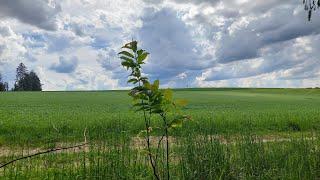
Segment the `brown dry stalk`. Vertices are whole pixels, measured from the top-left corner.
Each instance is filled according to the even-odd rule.
[[[54,152],[64,150],[72,149],[76,148],[80,148],[84,146],[88,145],[87,139],[86,137],[86,133],[87,129],[85,127],[84,134],[84,143],[78,145],[66,147],[59,148],[55,148],[41,152],[36,153],[31,155],[25,156],[12,160],[1,165],[0,164],[0,169],[5,167],[13,163],[21,160],[30,158],[36,156],[40,155]]]

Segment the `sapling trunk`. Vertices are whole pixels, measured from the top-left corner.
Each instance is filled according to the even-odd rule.
[[[137,84],[139,85],[133,88],[132,88],[129,95],[135,100],[134,107],[138,107],[137,111],[143,111],[144,118],[146,131],[146,140],[149,159],[150,163],[152,167],[154,177],[158,180],[162,178],[158,175],[160,171],[157,163],[159,154],[164,137],[166,141],[164,146],[165,148],[166,158],[162,157],[165,159],[166,167],[162,168],[166,170],[166,175],[163,175],[163,179],[170,179],[170,156],[169,129],[173,128],[180,127],[183,119],[185,119],[185,116],[177,116],[173,120],[169,122],[167,118],[167,113],[170,112],[170,109],[177,109],[177,103],[173,101],[172,96],[172,91],[168,89],[164,90],[159,89],[159,80],[157,80],[152,84],[149,82],[147,77],[143,77],[141,71],[141,67],[149,54],[149,53],[144,50],[137,48],[137,41],[133,41],[126,44],[122,48],[126,50],[120,52],[119,55],[122,60],[121,64],[128,70],[130,69],[132,73],[128,76],[132,79],[128,79],[128,83]],[[150,139],[150,134],[152,130],[151,125],[151,117],[153,114],[160,115],[164,123],[162,128],[163,134],[158,143],[155,156],[153,156],[152,151]],[[181,104],[185,104],[185,101],[180,101]]]
[[[153,158],[151,151],[150,135],[149,131],[150,127],[150,123],[148,123],[148,119],[147,118],[145,110],[144,113],[143,111],[145,123],[146,129],[146,139],[148,152],[149,160],[153,170],[153,173],[156,179],[159,180],[160,180],[159,176],[157,172],[157,168],[155,163],[156,163]]]
[[[143,106],[143,112],[145,124],[146,132],[146,138],[148,154],[150,163],[152,167],[153,173],[156,179],[159,180],[160,180],[160,178],[157,172],[156,160],[155,162],[154,160],[151,151],[150,135],[149,130],[150,130],[150,126],[151,112],[149,112],[149,121],[146,114],[146,111],[144,105]],[[139,86],[141,86],[141,83],[143,83],[139,80]],[[144,104],[144,100],[141,100],[141,103]],[[142,77],[137,77],[140,79]],[[136,53],[135,56],[136,58]]]

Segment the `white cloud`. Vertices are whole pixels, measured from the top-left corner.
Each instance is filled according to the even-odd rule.
[[[20,0],[1,0],[0,3],[0,18],[2,17],[15,18],[21,21],[21,22],[36,26],[47,30],[56,30],[57,26],[55,17],[61,10],[60,4],[58,4],[54,1],[34,0],[30,1]]]
[[[78,58],[75,56],[74,56],[69,59],[64,58],[66,57],[60,56],[59,58],[59,62],[57,63],[52,64],[50,67],[50,69],[56,71],[58,73],[69,73],[74,72],[78,65]]]
[[[320,20],[319,13],[315,13],[312,22],[308,22],[301,2],[288,0],[251,1],[227,0],[130,0],[126,1],[118,0],[35,0],[25,1],[21,0],[13,1],[5,0],[0,2],[0,71],[6,79],[13,83],[15,67],[21,62],[37,72],[43,82],[45,90],[111,89],[124,88],[128,86],[126,82],[128,74],[121,66],[117,54],[122,44],[129,41],[133,38],[139,40],[139,45],[151,53],[148,63],[144,67],[144,72],[151,76],[151,80],[159,78],[165,87],[210,86],[297,87],[314,86],[318,83],[320,74],[319,69]],[[59,57],[66,58],[59,62]],[[62,68],[64,73],[59,73]]]

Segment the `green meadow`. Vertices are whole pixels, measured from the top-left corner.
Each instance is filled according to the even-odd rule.
[[[320,152],[319,148],[320,114],[320,89],[256,89],[209,88],[205,89],[175,89],[175,98],[188,100],[188,104],[182,111],[192,116],[192,120],[185,122],[182,128],[171,133],[172,151],[170,155],[173,159],[172,166],[172,179],[320,179]],[[89,145],[81,149],[69,150],[47,154],[16,162],[0,170],[0,179],[152,179],[152,173],[143,149],[143,137],[138,136],[145,126],[140,114],[134,111],[127,91],[100,91],[98,92],[16,92],[0,93],[0,164],[21,156],[48,149],[65,145],[79,144],[84,141],[84,130]],[[157,127],[160,119],[154,118],[152,127]],[[156,138],[160,135],[155,131],[152,137]]]

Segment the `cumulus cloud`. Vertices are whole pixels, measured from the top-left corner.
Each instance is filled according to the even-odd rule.
[[[225,64],[221,64],[209,69],[205,70],[198,79],[203,83],[204,81],[209,82],[242,82],[238,79],[247,79],[247,82],[252,81],[252,83],[260,87],[257,77],[261,76],[266,77],[272,77],[273,81],[278,83],[276,87],[286,86],[297,87],[302,86],[301,80],[314,79],[314,84],[308,83],[309,86],[316,86],[316,83],[320,77],[320,66],[318,57],[320,50],[316,44],[320,43],[320,35],[314,35],[316,36],[304,37],[274,45],[265,50],[262,58],[238,61]],[[265,86],[275,86],[268,81],[269,85],[263,84]],[[240,87],[240,84],[235,85]]]
[[[118,84],[117,80],[115,80],[109,77],[106,73],[98,72],[96,71],[98,70],[92,70],[92,68],[79,67],[72,75],[73,79],[67,83],[66,89],[69,90],[86,90],[90,89],[95,90],[110,89],[114,89],[116,88]]]
[[[99,51],[98,55],[97,60],[102,66],[105,70],[110,71],[116,71],[117,69],[119,72],[121,68],[122,70],[122,67],[120,67],[120,60],[118,59],[118,55],[116,51],[114,49],[110,48],[106,48],[99,50]]]
[[[87,28],[83,25],[79,23],[71,23],[70,25],[69,23],[69,27],[76,35],[80,36],[84,36],[86,34],[86,30]]]
[[[145,72],[155,78],[169,79],[187,71],[199,70],[209,66],[210,63],[202,53],[201,49],[198,47],[194,41],[190,31],[187,26],[177,15],[172,9],[165,8],[158,11],[154,9],[148,9],[144,17],[142,18],[143,24],[141,28],[138,32],[139,38],[141,41],[141,46],[145,47],[151,53],[148,64],[145,67]]]
[[[55,52],[59,52],[71,47],[71,41],[75,38],[72,36],[68,36],[70,35],[66,34],[60,33],[62,34],[54,35],[46,35],[45,38],[47,39],[45,39],[47,47],[47,51],[50,53]]]
[[[109,48],[100,49],[97,57],[97,61],[106,72],[110,73],[110,78],[119,80],[118,81],[118,86],[123,87],[127,87],[128,85],[127,81],[128,79],[129,73],[121,66],[121,62],[119,58],[116,50],[114,50],[118,48],[113,48],[109,47]]]
[[[74,72],[78,65],[78,58],[76,56],[69,58],[71,59],[66,59],[65,57],[61,56],[59,58],[59,62],[51,65],[50,69],[57,72],[58,73],[69,73]]]
[[[0,35],[4,37],[10,36],[12,33],[12,31],[9,27],[5,26],[1,25],[3,26],[0,26]]]
[[[313,23],[308,23],[305,18],[305,11],[297,10],[296,6],[291,5],[290,7],[276,8],[270,11],[268,15],[246,22],[238,21],[229,26],[225,33],[222,34],[217,47],[217,57],[219,62],[223,63],[253,58],[261,57],[261,53],[260,50],[264,47],[272,44],[286,41],[309,35],[320,33],[319,24],[320,26],[320,19],[315,19]]]
[[[28,1],[22,0],[1,0],[0,3],[0,17],[12,17],[17,19],[25,23],[36,26],[43,29],[48,30],[56,30],[57,26],[55,17],[61,10],[61,6],[53,1],[43,0],[32,0]]]
[[[189,22],[193,28],[201,27],[200,29],[203,34],[197,32],[214,45],[214,58],[216,63],[209,68],[203,70],[202,75],[197,77],[196,83],[208,85],[227,86],[240,86],[245,84],[255,86],[292,86],[296,87],[302,84],[300,80],[319,78],[319,65],[318,60],[319,52],[317,44],[318,38],[320,32],[318,28],[320,24],[319,18],[313,19],[312,23],[308,22],[306,18],[306,13],[303,9],[300,2],[284,1],[264,1],[259,2],[243,1],[244,2],[229,0],[231,1],[222,1],[214,6],[209,12],[193,10],[186,11],[184,20]],[[268,80],[263,83],[258,84],[259,76],[272,77],[272,80],[278,84],[272,83]]]
[[[0,52],[1,50],[0,57],[0,62],[5,63],[15,62],[16,61],[23,56],[27,52],[26,47],[22,44],[24,44],[24,40],[22,36],[22,35],[19,34],[14,32],[8,24],[4,22],[0,22]]]

